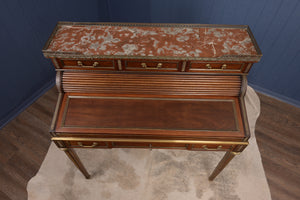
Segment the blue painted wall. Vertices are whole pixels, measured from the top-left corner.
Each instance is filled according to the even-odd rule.
[[[107,2],[95,0],[84,1],[66,0],[25,0],[1,0],[0,11],[0,90],[1,97],[0,100],[0,127],[29,105],[44,92],[54,84],[55,71],[49,59],[44,58],[41,51],[50,34],[58,21],[108,21]]]
[[[54,82],[54,69],[50,62],[42,56],[41,50],[57,21],[100,21],[133,22],[176,23],[228,24],[248,24],[252,30],[264,55],[260,63],[254,65],[248,77],[250,84],[256,89],[296,105],[300,106],[300,19],[300,4],[298,0],[186,0],[93,0],[86,1],[70,0],[45,0],[41,1],[35,0],[2,0],[0,8],[0,59],[1,63],[0,84],[0,127],[28,105],[51,86]]]
[[[263,55],[262,60],[253,67],[248,77],[249,84],[257,90],[300,107],[300,0],[175,0],[146,0],[142,1],[130,0],[125,1],[117,0],[110,0],[108,3],[110,10],[110,17],[112,21],[141,22],[166,23],[189,23],[212,24],[244,24],[249,25],[262,51]]]

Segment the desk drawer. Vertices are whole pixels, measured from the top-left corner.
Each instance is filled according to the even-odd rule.
[[[181,144],[175,143],[158,143],[136,142],[110,142],[88,141],[66,141],[67,146],[73,148],[134,148],[155,149],[179,149],[197,151],[223,151],[232,149],[236,146],[235,145],[223,144],[222,145],[218,144],[189,144],[179,143]]]
[[[134,142],[112,142],[112,147],[115,148],[140,148],[159,149],[180,149],[198,151],[221,151],[233,149],[236,145],[225,144],[219,145],[221,144],[203,144],[175,143],[148,143],[142,142],[144,143]]]
[[[160,143],[136,142],[112,142],[112,147],[115,148],[139,148],[156,149],[187,149],[189,145],[185,144],[167,143]]]
[[[104,60],[61,60],[60,63],[62,66],[62,67],[67,69],[68,68],[85,69],[89,69],[108,70],[115,70],[115,65],[116,67],[115,61],[111,59],[106,59]]]
[[[152,61],[146,60],[125,60],[124,62],[126,71],[178,71],[182,64],[182,62],[178,61],[174,61],[156,60]]]
[[[238,73],[242,72],[245,64],[243,63],[229,63],[223,62],[225,63],[206,62],[191,62],[188,71],[193,72],[208,72],[219,73],[230,72],[234,72]]]
[[[185,142],[168,142],[160,141],[162,142],[142,141],[136,141],[136,139],[124,139],[128,141],[119,141],[123,139],[115,139],[117,140],[109,139],[105,141],[102,141],[106,139],[97,138],[93,139],[87,138],[76,138],[74,141],[74,137],[70,139],[64,138],[62,140],[58,139],[54,140],[59,143],[63,142],[66,147],[71,148],[133,148],[156,149],[179,149],[197,151],[221,151],[232,150],[239,146],[238,144],[225,142],[223,144],[219,142],[215,143],[207,143],[209,144],[203,143],[201,144],[189,143],[189,141]]]

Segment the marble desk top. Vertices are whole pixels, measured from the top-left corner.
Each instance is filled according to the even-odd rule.
[[[232,57],[243,58],[247,57],[256,61],[260,60],[261,54],[251,33],[248,26],[212,25],[208,25],[150,24],[94,23],[69,23],[63,22],[58,24],[43,51],[45,56],[52,57],[51,55],[63,54],[68,55],[72,54],[90,57],[97,56],[145,57],[162,58],[172,57],[193,59],[196,58],[213,58]]]

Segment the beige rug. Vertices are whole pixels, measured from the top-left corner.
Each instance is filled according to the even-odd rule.
[[[81,174],[67,158],[65,154],[59,150],[52,144],[46,157],[37,175],[31,179],[27,186],[28,196],[29,200],[128,200],[164,200],[168,199],[177,200],[187,199],[192,200],[266,200],[271,199],[269,190],[255,138],[254,131],[255,123],[260,111],[260,105],[259,100],[253,89],[248,87],[246,98],[246,104],[252,136],[250,140],[250,144],[243,153],[235,157],[218,177],[212,182],[208,181],[208,177],[224,153],[222,152],[202,152],[175,150],[158,150],[130,149],[90,150],[81,149],[77,151],[80,157],[88,170],[92,175],[91,179],[87,180]]]

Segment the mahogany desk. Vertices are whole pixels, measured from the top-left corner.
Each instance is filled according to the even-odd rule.
[[[59,148],[64,151],[86,178],[90,178],[88,173],[73,149],[74,148],[160,148],[208,151],[228,151],[208,179],[213,180],[230,161],[233,157],[243,151],[248,144],[249,130],[245,108],[244,99],[247,84],[246,77],[253,63],[258,62],[262,55],[248,26],[183,24],[154,24],[90,23],[59,22],[52,33],[43,50],[44,55],[52,60],[57,72],[56,83],[59,92],[59,96],[50,131],[52,139]]]

